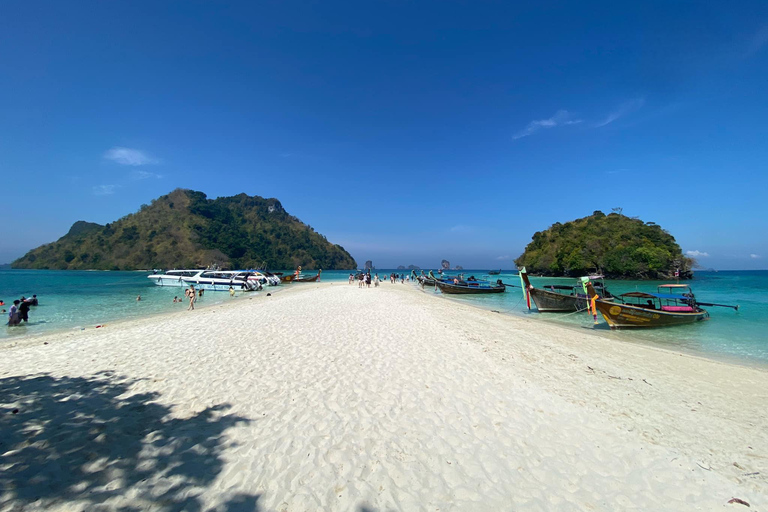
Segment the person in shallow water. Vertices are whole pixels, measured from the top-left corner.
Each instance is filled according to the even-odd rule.
[[[30,308],[30,304],[23,296],[18,307],[18,313],[20,321],[28,322],[29,318],[28,315]],[[17,302],[15,300],[14,304]]]
[[[8,326],[14,326],[19,325],[20,321],[19,317],[18,308],[20,301],[16,299],[13,304],[9,309],[8,314]]]

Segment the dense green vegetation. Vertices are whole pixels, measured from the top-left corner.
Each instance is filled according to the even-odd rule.
[[[159,268],[196,268],[213,264],[226,268],[251,268],[265,264],[272,269],[290,269],[300,265],[307,269],[351,269],[357,266],[350,254],[286,212],[278,200],[243,194],[210,200],[201,192],[178,189],[141,207],[140,211],[103,226],[82,221],[76,222],[67,234],[57,241],[37,248],[12,263],[13,268],[87,269],[125,270]]]
[[[674,277],[675,270],[679,269],[681,278],[692,277],[691,269],[695,261],[684,256],[673,236],[654,223],[631,218],[618,213],[605,214],[596,210],[593,215],[562,224],[557,222],[545,231],[535,233],[524,252],[515,262],[519,266],[525,266],[530,273],[552,276],[579,276],[595,272],[602,273],[610,278],[633,279],[666,279]]]

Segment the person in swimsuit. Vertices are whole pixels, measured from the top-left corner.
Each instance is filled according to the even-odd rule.
[[[190,285],[190,288],[186,290],[185,294],[189,300],[188,312],[190,310],[194,310],[194,303],[196,298],[196,294],[194,289],[194,285]]]

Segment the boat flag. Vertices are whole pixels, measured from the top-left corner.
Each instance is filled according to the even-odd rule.
[[[582,285],[585,295],[587,295],[588,297],[587,284],[589,281],[589,277],[588,277],[585,276],[580,278],[582,283]]]

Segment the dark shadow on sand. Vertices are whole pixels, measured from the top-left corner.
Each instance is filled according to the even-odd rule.
[[[224,436],[225,430],[250,420],[227,412],[227,404],[210,407],[188,418],[173,417],[170,406],[158,402],[159,393],[130,394],[135,381],[109,372],[103,372],[89,378],[53,377],[45,374],[0,379],[0,509],[20,510],[28,504],[42,509],[54,505],[78,504],[89,510],[117,510],[128,512],[150,509],[164,511],[198,511],[207,510],[238,512],[258,510],[259,495],[240,494],[205,508],[199,495],[216,479],[223,467],[222,451],[231,445]],[[121,506],[107,501],[118,496],[129,496],[131,506]]]

